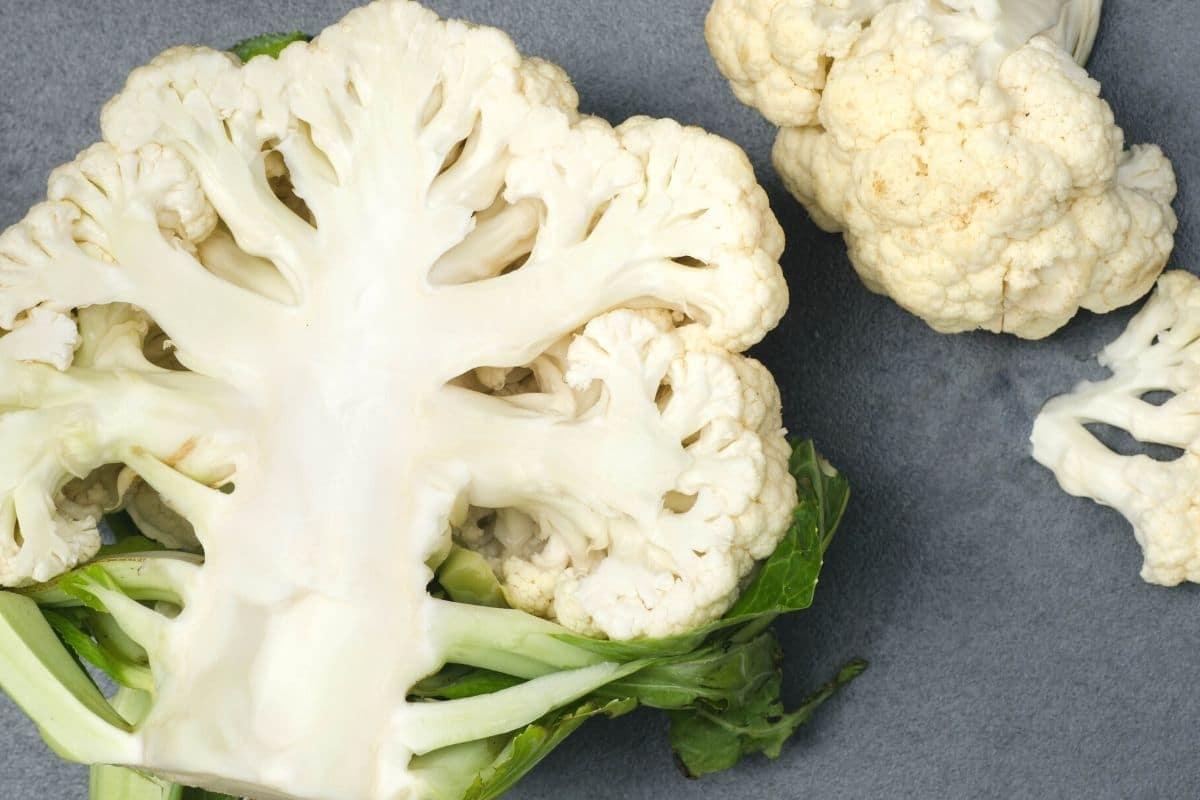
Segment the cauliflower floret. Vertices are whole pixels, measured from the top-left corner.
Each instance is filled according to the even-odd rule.
[[[1147,582],[1170,586],[1186,581],[1200,582],[1200,278],[1180,270],[1164,274],[1154,295],[1123,335],[1101,354],[1100,361],[1114,373],[1107,381],[1083,384],[1072,394],[1052,399],[1039,415],[1032,436],[1034,458],[1054,472],[1065,491],[1076,496],[1086,496],[1120,511],[1130,522],[1146,556],[1141,575]],[[1147,455],[1120,456],[1103,445],[1084,426],[1097,422],[1126,430],[1139,441],[1168,446],[1183,451],[1174,461],[1159,461]],[[1166,393],[1169,399],[1155,404],[1152,393]]]
[[[739,100],[760,110],[770,121],[779,126],[807,126],[815,124],[830,63],[847,55],[866,25],[890,0],[716,0],[707,19],[706,33],[710,47]]]
[[[18,319],[15,330],[0,338],[0,403],[7,409],[0,417],[0,433],[8,455],[0,472],[0,586],[21,586],[48,580],[94,556],[102,543],[97,525],[103,514],[128,506],[135,518],[150,517],[146,534],[171,546],[196,550],[197,542],[186,535],[188,523],[169,510],[132,470],[120,467],[129,430],[137,430],[143,446],[194,479],[219,485],[232,469],[219,437],[194,437],[189,426],[206,413],[202,403],[180,405],[162,389],[177,380],[147,360],[142,350],[150,325],[144,314],[125,304],[80,308],[76,321],[39,306]],[[66,365],[47,364],[48,358],[24,360],[4,343],[22,335],[44,315],[52,315],[36,344],[58,346],[64,339],[71,343]]]
[[[1177,220],[1170,206],[1177,188],[1171,165],[1156,146],[1124,148],[1124,139],[1096,83],[1071,58],[1085,59],[1098,21],[1098,5],[1088,0],[1013,3],[1008,6],[905,0],[887,3],[824,3],[813,0],[719,0],[709,18],[708,35],[718,62],[740,96],[781,126],[773,158],[787,186],[824,230],[844,233],[852,263],[869,289],[889,296],[943,333],[981,328],[1031,338],[1047,337],[1083,308],[1102,313],[1132,302],[1148,291],[1170,257]],[[795,67],[789,43],[822,41],[837,30],[838,48],[816,47]],[[779,85],[807,86],[801,100]]]
[[[482,552],[495,567],[511,603],[525,610],[549,616],[574,630],[621,639],[665,636],[693,629],[723,614],[735,598],[740,582],[756,562],[770,554],[778,543],[795,500],[795,486],[787,470],[789,451],[782,429],[780,403],[773,380],[758,362],[723,351],[692,326],[677,331],[669,315],[661,312],[616,311],[592,320],[568,347],[566,382],[581,399],[575,419],[553,421],[557,435],[569,439],[590,427],[612,425],[615,434],[592,453],[577,453],[576,458],[596,462],[585,467],[594,486],[581,498],[570,488],[578,472],[539,475],[513,504],[494,513],[475,513],[459,536],[460,543]],[[647,454],[622,466],[613,461],[637,441],[655,442],[660,461]]]
[[[167,304],[189,312],[197,324],[205,323],[205,311],[192,308],[190,299],[157,278],[161,269],[193,252],[195,241],[211,234],[217,219],[188,164],[173,151],[154,145],[127,154],[100,143],[51,175],[48,201],[34,208],[23,222],[0,236],[0,324],[11,329],[0,340],[0,371],[6,412],[0,419],[9,459],[0,480],[0,585],[15,586],[47,580],[92,557],[101,545],[97,524],[102,514],[120,507],[126,492],[112,487],[101,501],[96,493],[106,484],[90,479],[95,471],[124,459],[129,433],[138,429],[139,447],[167,459],[185,447],[188,459],[178,467],[201,481],[229,474],[229,461],[209,451],[211,440],[195,438],[190,424],[208,413],[167,398],[161,384],[176,379],[195,383],[194,376],[156,377],[167,371],[148,360],[143,350],[152,325],[149,316],[117,298],[148,306]],[[210,276],[200,269],[187,277],[203,285]]]
[[[45,307],[36,307],[27,311],[14,321],[12,330],[0,338],[0,357],[20,361],[31,361],[49,364],[62,371],[72,362],[79,341],[79,333],[76,324],[69,316]]]
[[[130,478],[101,502],[74,495],[75,479],[87,479],[105,464],[122,461],[125,431],[114,439],[112,414],[120,414],[119,427],[136,428],[138,411],[154,415],[159,425],[149,427],[140,446],[174,463],[185,473],[205,482],[227,476],[231,469],[219,446],[209,453],[212,440],[194,437],[180,418],[188,413],[164,409],[158,387],[139,385],[133,375],[159,375],[167,371],[147,358],[145,346],[153,321],[135,306],[111,301],[123,298],[148,308],[165,304],[188,310],[197,325],[213,324],[218,309],[191,309],[186,287],[175,288],[156,279],[159,270],[188,257],[215,228],[218,219],[189,164],[174,151],[154,144],[126,154],[103,142],[88,149],[49,177],[49,201],[34,208],[23,222],[0,235],[0,317],[40,297],[42,304],[14,317],[13,330],[0,339],[0,357],[27,360],[17,348],[35,321],[44,326],[38,342],[57,351],[52,358],[40,358],[64,374],[51,374],[33,364],[8,364],[12,391],[29,422],[24,429],[7,434],[9,443],[23,437],[41,457],[43,504],[16,503],[14,531],[4,540],[12,558],[1,586],[47,579],[93,556],[101,543],[96,526],[101,515],[136,497],[141,508],[149,491],[143,486],[129,495]],[[46,507],[55,521],[57,537],[71,543],[50,548],[51,559],[36,554],[56,537],[26,532],[46,528]],[[193,286],[205,286],[213,277],[201,269],[187,275]],[[15,494],[33,490],[18,484],[19,466],[5,489]],[[48,309],[77,307],[76,319]],[[208,335],[197,327],[193,335]],[[171,544],[184,541],[166,536]]]
[[[44,496],[40,487],[25,492],[14,493],[11,502],[0,509],[0,530],[5,531],[0,546],[0,581],[6,586],[23,586],[48,580],[93,557],[102,543],[94,518],[73,519],[60,511]],[[17,526],[16,519],[19,514],[23,524]]]

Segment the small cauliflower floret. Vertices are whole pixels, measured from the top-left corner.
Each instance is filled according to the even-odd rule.
[[[740,101],[759,109],[766,118],[778,126],[808,126],[816,124],[830,64],[846,56],[864,28],[890,0],[716,0],[707,19],[706,34],[713,54]]]
[[[1156,145],[1124,149],[1124,138],[1096,84],[1076,62],[1086,61],[1100,16],[1095,0],[1025,0],[1007,4],[913,0],[874,3],[831,0],[717,0],[707,25],[715,58],[739,96],[781,126],[773,158],[787,186],[824,230],[844,233],[851,260],[868,289],[888,295],[942,333],[984,329],[1035,339],[1050,335],[1083,308],[1102,313],[1133,302],[1148,291],[1171,255],[1177,221],[1171,207],[1177,188],[1172,167]]]
[[[146,532],[173,547],[204,551],[177,577],[185,611],[172,617],[128,600],[93,576],[82,579],[149,655],[156,696],[133,730],[84,740],[74,757],[114,762],[232,795],[310,800],[441,800],[493,761],[495,737],[513,732],[637,668],[561,642],[571,630],[621,639],[686,632],[719,618],[755,565],[784,540],[796,498],[774,381],[742,353],[775,326],[787,307],[782,234],[744,153],[719,137],[670,121],[637,117],[618,126],[578,113],[576,93],[560,69],[522,56],[503,32],[442,20],[413,2],[383,0],[354,11],[315,39],[249,62],[202,48],[172,49],[136,71],[101,116],[104,141],[53,174],[49,199],[0,239],[0,392],[0,441],[12,451],[0,480],[7,516],[0,583],[53,576],[85,557],[96,541],[91,516],[122,504]],[[431,597],[429,586],[454,537],[492,563],[514,604],[567,627],[512,609],[481,611]],[[448,663],[503,671],[527,682],[486,696],[422,703],[414,690]],[[54,494],[70,483],[64,508],[89,514],[85,527],[55,512]],[[28,326],[41,326],[36,348],[22,342]],[[432,779],[446,760],[471,764]]]
[[[1097,383],[1083,383],[1074,393],[1050,400],[1036,421],[1032,437],[1034,458],[1054,472],[1065,491],[1115,508],[1129,520],[1146,557],[1141,575],[1147,582],[1170,586],[1186,581],[1200,582],[1200,278],[1177,270],[1163,275],[1153,296],[1124,334],[1102,353],[1099,361],[1113,372],[1110,379]],[[1096,423],[1123,429],[1142,442],[1163,445],[1182,451],[1173,461],[1159,461],[1147,455],[1119,456],[1096,439],[1085,426]]]
[[[727,610],[750,567],[773,551],[792,507],[795,488],[786,468],[789,450],[783,442],[778,394],[770,377],[757,362],[715,348],[703,337],[676,330],[669,315],[659,312],[616,311],[593,320],[568,347],[565,380],[580,399],[573,419],[551,418],[536,440],[540,464],[525,466],[524,484],[509,498],[482,484],[473,487],[471,501],[497,511],[473,514],[459,541],[487,555],[502,579],[510,602],[528,611],[550,616],[573,630],[620,639],[667,636],[692,630]],[[578,437],[607,426],[613,431],[588,446]],[[550,457],[555,438],[561,441],[562,459]],[[572,496],[576,484],[592,487],[585,496]]]
[[[101,542],[95,518],[76,519],[58,508],[54,501],[58,476],[52,467],[21,461],[18,466],[43,467],[41,472],[25,473],[18,487],[8,489],[4,504],[0,509],[0,582],[7,586],[21,586],[48,580],[96,554]],[[6,485],[13,483],[11,476],[4,475]]]
[[[79,333],[75,323],[69,316],[45,307],[35,307],[25,312],[13,322],[12,329],[0,338],[0,358],[18,361],[40,362],[51,365],[60,370],[65,369],[72,361],[79,342]]]

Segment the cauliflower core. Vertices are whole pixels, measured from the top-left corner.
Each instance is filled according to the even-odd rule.
[[[782,538],[796,499],[775,386],[764,368],[739,354],[776,324],[788,302],[778,262],[783,237],[742,151],[724,140],[671,121],[635,118],[617,127],[577,113],[574,89],[556,66],[520,56],[502,32],[442,20],[414,3],[392,0],[357,9],[312,42],[243,65],[229,54],[194,48],[171,50],[137,71],[102,114],[103,141],[52,175],[49,198],[0,239],[0,385],[5,393],[0,582],[10,587],[47,579],[96,552],[96,516],[122,502],[172,546],[202,545],[207,561],[190,581],[184,614],[152,625],[158,700],[138,730],[127,763],[242,796],[390,800],[420,796],[407,757],[441,747],[405,694],[444,660],[429,567],[455,538],[490,557],[513,603],[583,632],[621,638],[682,632],[719,617],[748,573]]]
[[[1133,302],[1148,291],[1170,257],[1177,220],[1170,206],[1177,190],[1172,167],[1156,145],[1124,149],[1124,138],[1096,84],[1072,58],[1085,62],[1099,21],[1098,0],[1021,0],[1007,4],[914,0],[717,0],[708,18],[707,33],[714,56],[739,97],[781,127],[773,159],[786,184],[824,230],[843,233],[854,265],[869,290],[888,295],[942,333],[984,329],[1030,338],[1045,337],[1069,321],[1081,307],[1102,313]]]
[[[1146,557],[1141,574],[1145,581],[1172,587],[1184,581],[1200,582],[1200,277],[1176,270],[1163,276],[1153,297],[1124,333],[1101,354],[1099,361],[1113,372],[1111,379],[1097,383],[1084,383],[1072,394],[1050,400],[1037,420],[1032,437],[1034,458],[1054,472],[1064,490],[1074,495],[1089,497],[1122,513],[1131,523]],[[1126,431],[1139,441],[1167,446],[1182,451],[1176,459],[1162,462],[1147,455],[1119,456],[1095,438],[1085,426],[1098,423]]]

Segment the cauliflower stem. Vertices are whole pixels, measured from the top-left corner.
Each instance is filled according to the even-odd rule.
[[[697,630],[669,638],[616,641],[587,638],[522,611],[477,604],[503,595],[486,561],[462,550],[445,558],[428,590],[435,598],[439,646],[445,667],[412,687],[406,745],[418,754],[409,766],[429,800],[497,798],[584,722],[598,716],[617,717],[641,706],[669,711],[671,745],[688,775],[697,776],[729,768],[747,753],[777,757],[783,744],[823,701],[864,669],[862,661],[846,665],[835,680],[787,714],[781,706],[780,650],[770,625],[780,615],[809,607],[825,553],[848,501],[848,485],[806,442],[797,444],[790,465],[801,491],[789,532],[724,617]],[[178,776],[179,783],[110,765],[137,762],[133,732],[154,704],[155,685],[151,678],[163,629],[184,609],[203,562],[191,554],[163,551],[121,553],[146,541],[134,536],[130,545],[113,547],[88,564],[49,582],[0,594],[0,685],[38,722],[48,743],[66,759],[102,765],[93,768],[91,800],[202,800],[220,796],[181,785],[203,776]],[[107,674],[121,688],[113,700],[106,699],[76,658]]]

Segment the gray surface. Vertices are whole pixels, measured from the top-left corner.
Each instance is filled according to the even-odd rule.
[[[1195,664],[1200,645],[1196,588],[1166,591],[1138,581],[1139,553],[1123,519],[1106,510],[1063,495],[1026,453],[1030,422],[1043,400],[1095,371],[1089,357],[1120,330],[1129,314],[1081,318],[1048,342],[1032,344],[986,335],[942,337],[860,286],[847,265],[840,240],[820,234],[783,190],[767,162],[772,133],[753,111],[737,106],[708,58],[701,31],[707,0],[440,0],[439,11],[503,25],[527,51],[563,64],[579,86],[586,109],[615,120],[637,113],[676,117],[731,137],[750,152],[790,237],[785,263],[795,295],[791,314],[758,352],[781,380],[791,430],[816,437],[829,456],[853,478],[857,494],[843,533],[832,551],[815,609],[783,624],[790,689],[797,696],[851,656],[869,657],[874,666],[850,691],[829,705],[774,765],[754,759],[734,772],[698,783],[684,782],[671,767],[661,719],[649,714],[587,728],[556,753],[514,798],[744,798],[1058,797],[1147,798],[1200,796],[1195,720],[1200,713]],[[96,111],[137,64],[173,43],[227,44],[249,33],[294,26],[314,30],[341,15],[351,2],[203,0],[108,1],[0,0],[0,227],[13,222],[42,195],[45,174],[94,139]],[[1181,238],[1173,265],[1195,268],[1200,209],[1191,187],[1200,177],[1198,154],[1200,4],[1195,0],[1112,0],[1092,67],[1132,141],[1157,140],[1173,158],[1181,178]],[[0,796],[5,800],[84,799],[85,773],[55,762],[14,708],[0,704]]]

